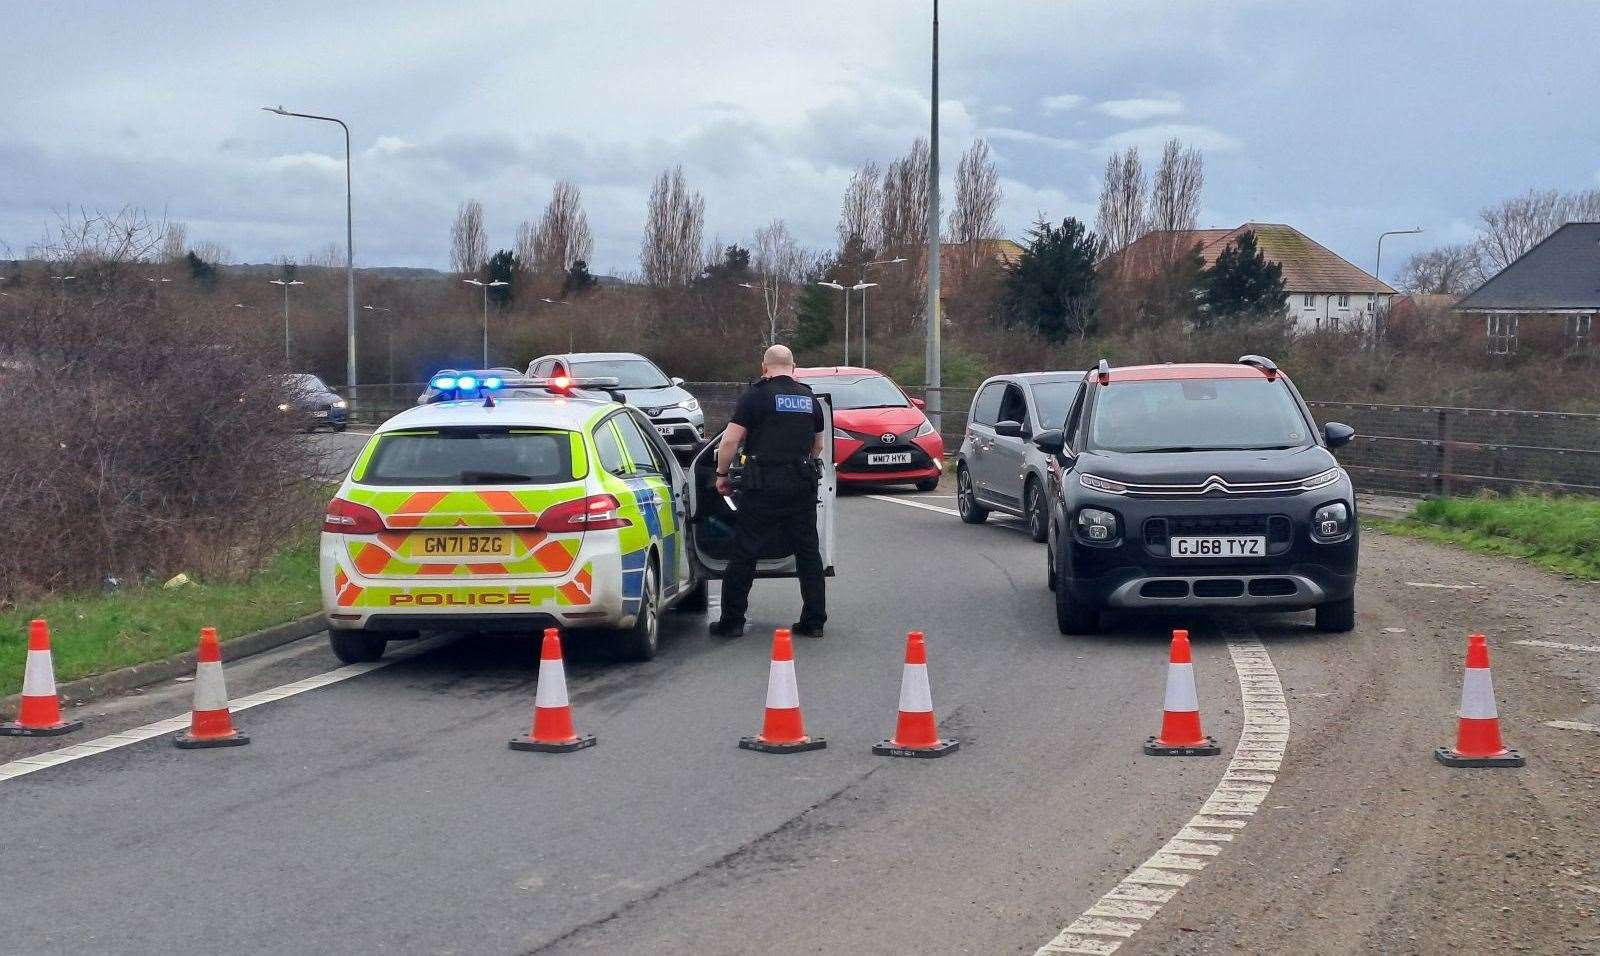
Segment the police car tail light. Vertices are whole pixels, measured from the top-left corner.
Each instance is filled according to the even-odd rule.
[[[336,497],[328,505],[322,526],[324,532],[362,535],[379,533],[385,530],[382,518],[373,508]]]
[[[614,495],[602,494],[560,503],[545,510],[537,521],[536,529],[549,533],[570,533],[588,530],[606,530],[626,527],[632,524],[629,520],[620,516],[621,503]]]

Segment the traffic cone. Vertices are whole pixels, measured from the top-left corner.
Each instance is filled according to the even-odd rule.
[[[197,749],[247,745],[250,739],[233,728],[221,660],[220,647],[215,627],[203,627],[199,640],[190,730],[173,738],[174,745],[182,749]]]
[[[917,631],[908,633],[900,693],[897,724],[894,736],[873,746],[872,753],[880,755],[931,758],[941,757],[958,749],[959,741],[952,739],[942,739],[938,737],[928,675],[924,633]]]
[[[57,736],[80,729],[83,725],[81,721],[63,721],[54,679],[49,630],[46,620],[36,619],[30,623],[28,646],[21,699],[16,721],[0,724],[0,736]]]
[[[508,745],[512,750],[558,753],[572,752],[594,746],[598,740],[592,735],[579,736],[574,731],[571,709],[567,693],[560,638],[556,628],[547,628],[544,632],[537,682],[534,715],[531,733],[511,740]]]
[[[1444,765],[1457,767],[1520,767],[1525,765],[1525,758],[1518,752],[1506,747],[1501,737],[1486,640],[1483,634],[1474,634],[1469,637],[1458,716],[1458,739],[1454,748],[1440,747],[1435,750],[1435,757]]]
[[[1173,630],[1165,695],[1161,736],[1148,738],[1143,748],[1146,755],[1192,756],[1213,755],[1220,753],[1220,748],[1213,739],[1204,735],[1202,731],[1187,629]]]
[[[821,749],[827,745],[823,738],[807,736],[804,730],[796,680],[791,630],[780,628],[775,631],[772,649],[763,728],[759,736],[741,738],[738,747],[767,753],[795,753]]]

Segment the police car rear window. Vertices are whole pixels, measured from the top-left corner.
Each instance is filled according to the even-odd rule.
[[[386,433],[378,438],[378,443],[357,481],[369,485],[527,485],[560,483],[575,480],[579,473],[574,470],[574,433],[556,430],[527,430],[500,428],[446,428]]]

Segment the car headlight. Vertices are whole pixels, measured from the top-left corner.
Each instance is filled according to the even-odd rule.
[[[918,429],[913,437],[918,438],[933,435],[935,430],[930,421],[925,421]]]
[[[347,407],[347,401],[341,398],[338,398],[332,403],[332,407],[342,409]]]
[[[281,403],[277,406],[280,411],[287,411],[291,410],[292,406],[287,403]]]
[[[1310,477],[1301,482],[1300,489],[1305,490],[1313,490],[1327,486],[1339,480],[1342,474],[1342,468],[1334,467]]]
[[[1125,484],[1089,474],[1084,473],[1079,476],[1079,482],[1082,487],[1107,494],[1118,495],[1126,494],[1127,488]]]
[[[700,403],[693,398],[677,403],[677,406],[687,412],[696,412],[700,410]]]
[[[840,428],[835,427],[832,432],[833,439],[852,440],[852,436]]]
[[[1086,507],[1079,510],[1076,521],[1080,538],[1092,543],[1110,543],[1118,539],[1118,519],[1115,513],[1101,509]]]
[[[1343,501],[1326,504],[1316,509],[1312,516],[1312,533],[1314,537],[1323,540],[1339,539],[1348,534],[1351,525],[1350,518],[1350,509]]]

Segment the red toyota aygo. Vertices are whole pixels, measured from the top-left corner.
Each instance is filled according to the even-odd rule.
[[[834,414],[833,443],[838,482],[844,486],[913,484],[920,491],[934,490],[941,476],[944,449],[942,439],[922,410],[924,402],[907,396],[890,378],[871,369],[852,367],[796,368],[795,378],[830,398]]]

